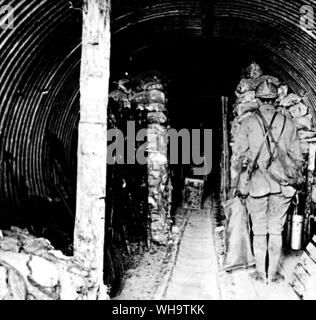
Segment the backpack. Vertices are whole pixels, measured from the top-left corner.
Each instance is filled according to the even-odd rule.
[[[275,139],[271,129],[274,121],[278,112],[275,113],[271,121],[270,125],[268,125],[265,119],[258,109],[255,114],[264,135],[264,140],[259,150],[252,167],[250,174],[250,178],[257,165],[257,162],[260,156],[264,143],[266,143],[270,156],[266,169],[270,177],[275,181],[281,185],[286,186],[290,185],[293,186],[297,186],[303,183],[304,180],[301,168],[297,160],[293,158],[289,152],[282,149],[279,145],[280,140],[284,131],[287,119],[284,115],[284,119],[282,129],[279,137],[277,141]],[[271,140],[275,146],[274,150],[272,152],[268,136],[270,136]],[[262,123],[258,120],[261,119]]]

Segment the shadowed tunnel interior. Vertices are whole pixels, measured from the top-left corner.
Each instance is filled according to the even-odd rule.
[[[253,0],[192,1],[112,0],[112,25],[111,82],[125,75],[136,76],[143,71],[159,70],[169,81],[168,94],[170,116],[175,126],[199,126],[201,118],[207,126],[217,126],[215,119],[205,119],[212,107],[211,96],[233,96],[243,66],[254,60],[261,64],[265,73],[275,75],[286,82],[295,93],[306,93],[306,102],[310,107],[316,104],[315,36],[300,29],[300,9],[303,4],[315,4],[316,1]],[[0,4],[10,4],[14,9],[14,28],[0,31],[0,132],[1,156],[0,177],[1,227],[12,225],[19,207],[30,197],[53,198],[57,196],[64,198],[69,215],[74,214],[75,200],[77,137],[77,127],[79,119],[79,88],[82,17],[82,1],[50,0],[1,0]],[[177,121],[178,114],[185,114],[184,121]],[[196,119],[189,114],[194,107]]]

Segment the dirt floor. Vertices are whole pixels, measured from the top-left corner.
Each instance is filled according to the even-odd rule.
[[[162,273],[162,264],[165,258],[166,254],[166,247],[153,247],[150,251],[145,253],[142,257],[140,256],[137,257],[133,268],[128,270],[125,276],[125,283],[124,288],[120,296],[119,296],[114,299],[121,300],[148,300],[152,299],[153,294],[157,288],[160,282]]]
[[[153,299],[160,300],[167,284],[169,280],[170,272],[173,266],[181,237],[189,214],[183,209],[179,208],[176,213],[175,218],[175,222],[170,235],[169,241],[167,246],[159,246],[153,245],[149,252],[146,252],[142,255],[138,255],[135,257],[130,269],[125,273],[125,283],[122,293],[113,300],[151,300]]]

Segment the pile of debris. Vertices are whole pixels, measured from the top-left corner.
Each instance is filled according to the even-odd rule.
[[[47,239],[33,237],[27,230],[23,230],[12,226],[10,230],[0,232],[0,300],[82,300],[88,293],[89,286],[88,275],[88,270],[85,270],[81,262],[73,257],[64,256],[61,251],[56,251]],[[99,299],[108,299],[105,287],[105,291]]]
[[[278,88],[279,96],[277,100],[277,108],[280,112],[293,120],[297,127],[300,140],[301,139],[302,151],[305,156],[309,153],[309,143],[315,142],[311,139],[316,137],[316,129],[313,124],[312,117],[307,106],[303,103],[303,98],[293,93],[289,93],[289,89],[288,85],[281,82],[278,78],[268,75],[264,75],[262,70],[257,63],[253,62],[249,67],[247,67],[235,93],[237,97],[233,110],[234,116],[231,133],[232,142],[234,142],[234,138],[243,120],[249,117],[259,106],[255,94],[256,89],[262,82],[267,81],[274,84]]]

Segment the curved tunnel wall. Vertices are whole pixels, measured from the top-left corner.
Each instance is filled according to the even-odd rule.
[[[0,187],[1,205],[5,209],[19,202],[23,196],[21,184],[25,179],[29,195],[46,196],[50,194],[49,177],[50,173],[51,140],[47,139],[48,133],[55,138],[65,155],[66,163],[65,176],[74,172],[76,151],[76,132],[79,115],[79,82],[81,45],[81,1],[51,0],[9,0],[0,2],[14,7],[14,30],[0,30],[0,107],[1,179]],[[220,0],[181,1],[163,0],[113,0],[112,21],[112,62],[112,70],[116,68],[118,59],[122,59],[122,65],[128,60],[130,55],[139,55],[146,54],[146,48],[155,43],[155,38],[171,34],[208,39],[221,38],[238,43],[240,47],[248,48],[271,63],[271,68],[297,92],[306,91],[309,105],[316,106],[315,36],[307,33],[300,28],[300,6],[312,3],[316,10],[316,1],[256,0]],[[12,157],[8,162],[4,160],[9,153]],[[12,163],[12,170],[8,167]]]

